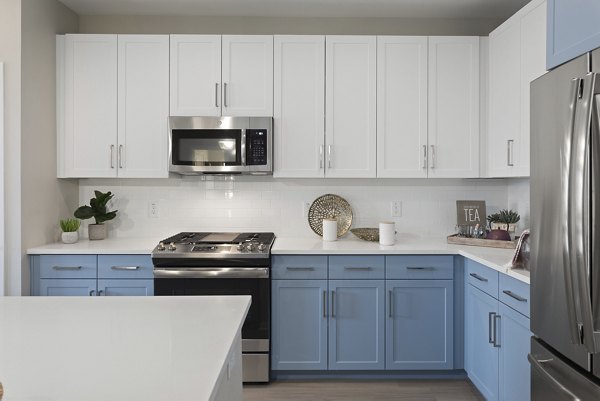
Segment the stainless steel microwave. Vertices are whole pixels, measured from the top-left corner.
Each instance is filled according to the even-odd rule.
[[[271,175],[273,171],[273,119],[269,117],[169,117],[169,171],[186,175],[209,174],[234,174]]]

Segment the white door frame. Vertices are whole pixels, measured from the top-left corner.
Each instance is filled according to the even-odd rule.
[[[4,92],[5,94],[4,85],[4,63],[0,61],[0,227],[3,227],[0,231],[0,296],[4,296],[5,292],[5,256],[4,209],[4,127],[5,123],[4,114]]]

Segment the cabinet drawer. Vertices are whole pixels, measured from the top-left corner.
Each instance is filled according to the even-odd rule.
[[[119,278],[142,279],[153,279],[153,266],[151,258],[149,255],[98,255],[98,278]]]
[[[273,257],[272,270],[272,279],[327,279],[327,262],[328,264],[327,256],[301,256],[279,255]]]
[[[386,256],[386,279],[453,279],[454,271],[454,257],[446,255],[437,256],[426,256],[403,255],[399,256]]]
[[[467,282],[478,288],[488,294],[498,299],[498,287],[499,273],[492,269],[470,260],[466,258],[466,268]]]
[[[97,278],[97,255],[40,255],[39,260],[40,278],[75,278],[79,279],[88,278]]]
[[[530,316],[530,286],[527,284],[509,276],[500,273],[499,280],[499,300],[503,303],[507,305],[528,317]]]
[[[385,273],[385,256],[329,256],[329,279],[384,279]]]

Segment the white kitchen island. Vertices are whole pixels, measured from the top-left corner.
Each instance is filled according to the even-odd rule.
[[[250,296],[212,297],[0,297],[0,380],[4,387],[4,401],[205,401],[242,401],[241,328],[250,307]]]

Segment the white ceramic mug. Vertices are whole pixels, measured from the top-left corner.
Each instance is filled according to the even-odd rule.
[[[323,240],[326,241],[336,241],[337,239],[337,220],[335,219],[323,219]]]
[[[379,244],[388,246],[390,245],[394,245],[395,241],[395,222],[379,222]]]

